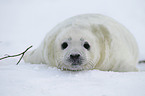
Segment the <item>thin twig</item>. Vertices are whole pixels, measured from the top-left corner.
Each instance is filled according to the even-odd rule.
[[[5,59],[11,57],[21,56],[19,55],[23,54],[21,53],[16,55],[12,55],[10,56],[10,55],[0,58],[0,60]]]
[[[21,60],[26,52],[33,46],[28,47],[24,52],[23,52],[19,54],[14,55],[10,55],[0,58],[0,60],[5,59],[11,57],[16,57],[22,55],[20,59],[19,60],[16,65],[18,65]]]
[[[140,63],[145,63],[145,60],[141,60],[141,61],[138,62]]]
[[[18,65],[22,58],[23,58],[24,54],[22,54],[21,58],[19,60],[16,65]]]

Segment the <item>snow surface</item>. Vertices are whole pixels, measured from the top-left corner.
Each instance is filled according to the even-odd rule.
[[[34,45],[33,49],[37,47],[43,39],[46,33],[50,30],[57,24],[65,19],[79,14],[90,13],[98,13],[106,15],[112,17],[121,23],[128,28],[135,37],[138,43],[140,52],[140,60],[145,59],[145,43],[144,45],[145,37],[145,0],[22,0],[0,0],[0,57],[2,57],[6,54],[16,54],[21,52],[31,45]],[[63,71],[56,68],[51,68],[44,64],[31,64],[25,63],[22,60],[18,66],[15,65],[19,59],[19,57],[11,58],[0,61],[0,96],[145,96],[145,64],[139,64],[138,67],[140,70],[140,72],[109,72],[94,70],[73,72],[71,71]]]

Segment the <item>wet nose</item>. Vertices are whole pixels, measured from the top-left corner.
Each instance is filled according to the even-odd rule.
[[[80,55],[81,54],[71,54],[70,57],[70,59],[76,60],[79,59]]]

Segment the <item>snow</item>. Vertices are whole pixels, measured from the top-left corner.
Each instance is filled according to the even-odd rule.
[[[145,2],[144,0],[23,0],[25,1],[17,0],[0,0],[0,57],[2,57],[6,54],[16,54],[21,52],[31,45],[33,45],[33,49],[37,47],[43,39],[46,33],[50,30],[57,24],[65,19],[79,14],[90,13],[98,13],[107,15],[115,19],[127,27],[130,31],[135,37],[138,43],[140,52],[140,60],[145,59],[145,47],[144,43],[145,39]],[[96,70],[80,71],[75,72],[69,71],[63,71],[56,68],[51,68],[44,64],[31,64],[25,63],[22,60],[19,65],[15,65],[20,57],[15,58],[11,58],[0,61],[0,96],[62,96],[145,96],[145,64],[139,64],[138,67],[140,70],[140,72],[108,72]]]
[[[84,96],[144,96],[145,94],[144,90],[145,88],[145,73],[143,72],[129,72],[125,73],[113,72],[105,72],[96,70],[84,71],[75,72],[67,71],[62,71],[55,68],[51,68],[43,64],[27,64],[23,63],[23,64],[17,66],[15,65],[11,65],[7,66],[2,64],[0,68],[0,95],[3,96],[55,96]]]

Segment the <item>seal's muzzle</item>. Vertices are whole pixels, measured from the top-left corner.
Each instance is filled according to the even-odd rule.
[[[70,54],[69,59],[69,63],[70,61],[71,65],[81,65],[82,64],[82,60],[80,54]]]

